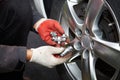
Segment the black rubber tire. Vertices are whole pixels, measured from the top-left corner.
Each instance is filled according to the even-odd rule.
[[[51,11],[50,18],[54,19],[59,21],[60,16],[63,4],[64,4],[66,0],[54,0]],[[113,11],[114,12],[119,25],[120,25],[120,12],[119,8],[120,0],[106,0],[111,7]],[[73,80],[69,75],[67,71],[68,70],[66,70],[64,65],[60,65],[57,67],[56,68],[58,72],[59,73],[60,73],[61,80]],[[118,77],[116,80],[120,80],[119,74]],[[110,40],[108,41],[112,41],[114,40]],[[114,38],[109,38],[112,39]]]

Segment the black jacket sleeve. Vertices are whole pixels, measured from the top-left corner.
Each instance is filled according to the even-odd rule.
[[[26,47],[9,46],[1,45],[0,45],[0,73],[8,72],[18,70],[22,68],[24,63],[26,63]]]
[[[30,0],[32,10],[33,16],[33,25],[39,20],[42,18],[45,18],[39,13],[40,12],[36,9],[35,4],[33,0]]]

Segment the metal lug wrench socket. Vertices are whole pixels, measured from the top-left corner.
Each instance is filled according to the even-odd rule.
[[[69,44],[66,48],[60,55],[60,56],[64,56],[68,54],[70,53],[68,52],[75,52],[76,51],[77,52],[83,49],[82,48],[82,47],[80,42],[74,42],[73,44]]]

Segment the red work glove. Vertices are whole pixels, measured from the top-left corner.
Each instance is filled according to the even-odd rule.
[[[42,19],[36,23],[34,27],[35,27],[36,30],[39,34],[42,39],[43,40],[50,45],[57,46],[57,43],[53,41],[52,42],[52,38],[50,34],[52,32],[56,32],[58,36],[62,36],[60,35],[64,34],[64,31],[59,23],[60,22],[55,21],[57,20],[49,19]]]

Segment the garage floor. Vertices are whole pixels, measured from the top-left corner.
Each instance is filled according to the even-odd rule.
[[[57,72],[55,68],[50,69],[34,63],[27,63],[26,66],[25,70],[24,75],[27,79],[25,80],[60,80],[59,75],[58,76]],[[30,33],[28,37],[28,46],[27,44],[28,48],[33,48],[34,46],[34,48],[39,46],[46,45],[40,38],[39,35],[35,34],[37,33],[30,32]]]

